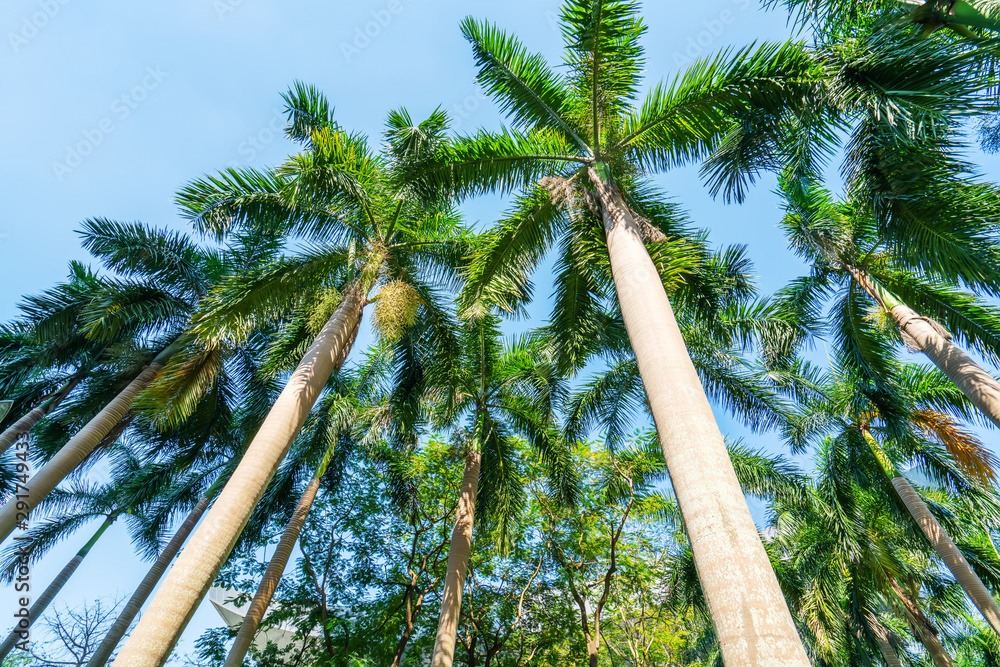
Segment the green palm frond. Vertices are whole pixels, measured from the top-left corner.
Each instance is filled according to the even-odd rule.
[[[477,438],[479,442],[481,455],[481,467],[476,523],[484,528],[490,542],[502,553],[509,551],[526,503],[525,481],[517,461],[517,450],[514,440],[502,425],[486,417],[478,428]]]
[[[692,359],[707,394],[753,430],[761,431],[787,424],[789,409],[762,376],[751,371],[747,363],[738,357],[716,350],[697,348],[689,343]]]
[[[482,130],[473,135],[460,137],[446,145],[443,150],[432,158],[409,165],[406,174],[422,193],[429,194],[444,192],[450,193],[459,198],[489,192],[509,193],[521,188],[531,188],[541,178],[554,175],[561,176],[568,169],[585,162],[575,155],[575,149],[560,135],[546,128],[520,132],[515,132],[504,128],[497,132]]]
[[[798,504],[803,506],[808,502],[810,487],[809,478],[796,467],[777,457],[765,455],[762,450],[752,450],[739,441],[727,443],[727,449],[735,471],[744,492],[766,500],[778,500],[784,505]]]
[[[177,329],[186,323],[192,306],[191,302],[164,290],[154,283],[147,281],[117,281],[105,280],[103,287],[80,313],[80,330],[89,338],[96,341],[111,342],[128,335],[155,334]]]
[[[892,371],[890,364],[896,355],[888,337],[876,329],[870,319],[872,312],[871,302],[867,295],[852,283],[845,294],[832,306],[830,318],[834,328],[836,348],[845,366],[859,371],[863,377],[871,381],[881,378],[891,377]]]
[[[155,230],[138,223],[122,223],[102,218],[93,218],[85,221],[80,232],[85,248],[102,261],[105,267],[125,277],[154,279],[170,287],[196,294],[204,292],[207,287],[204,262],[205,252],[182,233],[166,230]]]
[[[192,340],[171,357],[155,380],[135,401],[134,409],[144,413],[160,428],[165,430],[178,425],[192,415],[199,403],[210,390],[223,370],[226,355],[223,349],[203,346]]]
[[[485,314],[492,306],[508,312],[517,312],[526,301],[530,300],[532,290],[530,275],[555,238],[564,213],[552,200],[549,192],[539,186],[528,195],[517,198],[512,208],[475,248],[465,271],[465,286],[462,297],[463,310],[470,314]]]
[[[559,133],[564,140],[586,154],[591,151],[566,119],[571,116],[572,97],[567,93],[567,83],[551,70],[540,55],[530,53],[517,39],[485,21],[479,22],[468,16],[461,24],[462,35],[471,43],[478,68],[477,78],[488,94],[500,105],[501,111],[512,119],[516,126],[534,129],[547,128]]]
[[[626,112],[636,97],[644,61],[642,47],[638,41],[645,31],[639,11],[639,4],[633,0],[574,0],[563,4],[560,19],[566,50],[565,62],[572,73],[569,78],[577,99],[588,100],[588,108],[576,110],[580,117],[574,119],[576,127],[589,127],[590,143],[599,154],[603,136],[609,130],[604,123]]]
[[[600,273],[608,274],[606,253],[602,253],[600,239],[586,238],[584,230],[575,234],[566,236],[555,269],[555,294],[549,329],[560,368],[569,371],[581,368],[593,353],[595,342],[606,325],[605,305],[609,291]]]
[[[190,221],[196,230],[220,238],[236,226],[243,225],[268,230],[279,230],[285,218],[290,212],[285,191],[289,184],[287,179],[273,172],[264,172],[253,169],[228,169],[215,176],[207,176],[189,183],[178,192],[176,201],[184,217]]]
[[[324,129],[337,130],[338,126],[333,117],[334,111],[323,93],[316,87],[296,80],[287,92],[282,94],[285,105],[287,119],[286,134],[292,139],[301,143],[307,143],[311,141],[314,134]]]
[[[652,171],[667,169],[708,155],[720,139],[728,133],[733,125],[732,115],[751,108],[781,115],[809,92],[815,81],[814,64],[802,45],[792,42],[784,44],[766,44],[754,50],[749,48],[734,52],[724,52],[713,58],[699,61],[669,84],[656,84],[648,94],[639,111],[626,118],[619,144],[630,161]]]
[[[613,452],[624,443],[638,415],[645,407],[645,398],[636,362],[632,358],[618,362],[583,385],[577,394],[571,398],[567,406],[566,436],[569,441],[583,441],[594,428],[603,428],[606,446]]]
[[[316,247],[295,256],[287,256],[252,273],[231,275],[221,279],[200,305],[194,317],[194,333],[209,342],[229,340],[234,342],[244,340],[253,333],[255,328],[266,323],[279,323],[298,305],[306,303],[331,285],[327,282],[346,274],[352,268],[349,262],[351,252],[345,249]]]

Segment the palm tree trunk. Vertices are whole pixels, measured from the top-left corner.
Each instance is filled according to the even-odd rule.
[[[874,437],[866,428],[862,428],[862,433],[886,476],[890,478],[892,484],[911,517],[921,530],[954,577],[994,630],[1000,636],[1000,607],[952,540],[908,481],[898,471],[895,466],[888,458]]]
[[[891,309],[891,314],[911,349],[919,350],[952,381],[987,418],[1000,427],[1000,383],[951,340],[951,335],[933,320],[920,316],[904,303]]]
[[[1000,383],[957,345],[952,340],[952,336],[940,324],[929,318],[921,316],[883,287],[867,273],[852,266],[845,266],[851,275],[866,292],[890,314],[898,327],[905,343],[910,350],[921,352],[959,388],[981,412],[996,425],[1000,427]]]
[[[226,476],[222,476],[212,485],[198,501],[157,558],[88,662],[86,667],[103,667],[107,662],[141,608],[171,562],[199,521],[210,503],[216,489],[224,480]]]
[[[94,545],[115,520],[117,515],[108,516],[93,536],[77,553],[61,571],[29,609],[27,618],[21,620],[16,628],[8,636],[0,647],[0,664],[6,657],[19,641],[27,639],[27,631],[41,616],[58,593],[67,582]]]
[[[0,436],[0,455],[12,445],[35,426],[41,419],[52,411],[72,390],[79,383],[81,378],[74,376],[60,387],[54,394],[37,406],[8,428]]]
[[[453,662],[462,597],[471,549],[471,542],[481,462],[481,452],[471,447],[466,455],[460,497],[456,512],[456,519],[449,548],[447,571],[442,594],[441,611],[436,639],[432,656],[431,667],[451,667]]]
[[[873,617],[870,620],[872,632],[879,649],[880,654],[886,667],[904,667],[901,661],[890,641],[890,631]]]
[[[742,665],[809,666],[809,662],[744,497],[708,401],[684,343],[661,280],[643,242],[639,228],[616,188],[605,181],[592,166],[588,172],[601,203],[611,267],[621,308],[660,439],[670,477],[687,528],[701,585],[712,617],[725,664],[732,666]]]
[[[890,576],[889,581],[894,593],[902,603],[911,625],[920,641],[927,650],[936,667],[956,667],[955,662],[942,644],[932,623],[924,614],[917,601],[907,593],[894,577]]]
[[[282,536],[269,563],[239,630],[234,643],[227,656],[224,667],[241,667],[245,656],[251,645],[282,576],[317,493],[323,476],[334,452],[335,444],[331,444],[326,451],[308,485],[301,495],[290,519],[285,526]]]
[[[907,509],[939,556],[994,630],[1000,635],[1000,607],[952,540],[907,480],[902,477],[894,477],[892,483]]]
[[[937,634],[931,629],[918,622],[914,624],[919,639],[926,649],[931,657],[933,662],[936,667],[957,667],[955,662],[941,642]]]
[[[224,563],[283,458],[286,454],[342,354],[361,316],[371,279],[367,275],[348,288],[342,301],[309,348],[271,409],[226,486],[185,549],[181,553],[150,605],[114,662],[119,667],[160,667],[165,663],[177,640]]]
[[[171,355],[181,346],[175,341],[156,356],[127,386],[75,435],[23,486],[28,488],[25,493],[17,493],[0,510],[0,543],[16,529],[20,519],[47,496],[60,482],[80,465],[127,414],[139,393],[143,391],[158,374]]]

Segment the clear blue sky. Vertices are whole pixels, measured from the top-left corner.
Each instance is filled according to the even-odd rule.
[[[367,0],[328,2],[293,0],[177,0],[167,3],[66,0],[6,0],[0,8],[0,76],[2,80],[0,171],[4,203],[0,229],[0,319],[12,318],[20,295],[41,290],[64,277],[69,259],[86,259],[74,230],[87,217],[100,216],[180,228],[172,195],[190,179],[231,165],[265,167],[281,160],[292,147],[281,137],[281,93],[295,78],[318,85],[329,96],[344,127],[378,137],[387,110],[404,104],[420,119],[438,104],[451,111],[462,131],[497,124],[498,115],[476,88],[471,53],[456,27],[467,13],[489,18],[519,35],[528,46],[559,62],[561,40],[555,20],[559,4],[553,0],[468,3],[415,0]],[[705,0],[696,3],[652,2],[645,7],[648,84],[670,76],[698,57],[753,41],[785,39],[791,34],[782,13],[762,13],[755,0]],[[687,207],[698,226],[709,228],[714,243],[749,243],[764,290],[771,291],[803,271],[775,226],[779,215],[772,180],[765,179],[742,206],[726,206],[710,200],[692,168],[662,176],[660,183]],[[127,538],[119,525],[95,548],[56,604],[74,606],[103,595],[129,593],[148,566],[132,556]],[[36,586],[50,579],[94,529],[87,527],[33,569]],[[190,651],[192,638],[220,621],[206,602],[194,617],[179,650]],[[470,219],[488,223],[496,216],[498,200],[483,200],[466,206]],[[14,593],[0,590],[0,632],[6,629]],[[743,432],[720,414],[724,431]],[[540,282],[536,294],[548,295],[548,287]]]

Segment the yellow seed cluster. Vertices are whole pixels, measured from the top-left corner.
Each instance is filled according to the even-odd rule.
[[[421,302],[420,296],[414,288],[405,282],[396,280],[385,285],[380,291],[375,304],[373,319],[373,325],[383,339],[391,341],[397,340],[414,324],[418,307]]]

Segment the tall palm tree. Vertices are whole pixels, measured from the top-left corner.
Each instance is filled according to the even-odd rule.
[[[157,466],[171,472],[174,476],[170,486],[143,508],[141,530],[138,537],[144,555],[155,560],[87,662],[88,667],[104,667],[151,593],[234,469],[253,434],[258,428],[277,392],[273,382],[262,375],[258,359],[266,342],[266,338],[236,352],[216,377],[213,389],[203,397],[191,416],[164,433],[153,423],[141,420],[132,428],[131,437],[139,451],[144,453],[143,467]],[[169,539],[163,543],[173,518],[180,511],[185,515]]]
[[[139,544],[143,541],[143,521],[145,510],[162,495],[170,492],[176,472],[171,465],[151,465],[139,456],[134,445],[117,444],[114,459],[110,482],[100,485],[75,484],[69,490],[53,493],[41,507],[49,513],[44,521],[28,530],[20,539],[5,550],[2,577],[11,582],[23,566],[39,559],[61,540],[95,518],[102,519],[98,529],[34,601],[27,617],[17,625],[0,646],[0,661],[27,636],[27,632],[40,618],[97,542],[120,517],[125,516]]]
[[[340,474],[349,454],[343,448],[353,449],[352,435],[357,429],[365,404],[371,399],[372,385],[378,383],[384,366],[376,355],[354,373],[340,371],[340,363],[335,369],[337,373],[326,393],[319,401],[319,407],[311,414],[298,438],[298,451],[291,452],[262,501],[255,510],[261,530],[245,531],[243,541],[263,532],[262,527],[274,517],[282,514],[276,505],[286,503],[293,495],[292,490],[298,469],[309,462],[310,454],[318,454],[319,458],[288,519],[284,524],[279,541],[247,609],[234,642],[226,657],[225,667],[241,665],[255,637],[280,581],[331,463]],[[336,452],[338,460],[332,461]]]
[[[877,656],[887,665],[909,664],[915,658],[905,635],[912,633],[938,667],[955,664],[942,629],[944,624],[954,625],[964,611],[965,597],[956,597],[926,557],[926,546],[912,530],[912,524],[898,521],[892,500],[872,483],[878,476],[877,466],[856,457],[865,454],[841,437],[825,438],[815,451],[817,476],[806,499],[778,499],[773,508],[776,518],[773,556],[784,563],[783,582],[793,605],[811,634],[811,647],[819,664],[865,664]],[[942,504],[957,510],[962,501],[948,494],[937,497]]]
[[[1000,311],[955,285],[953,276],[942,276],[938,266],[928,267],[901,253],[880,234],[880,213],[868,205],[868,197],[855,195],[856,188],[849,191],[847,201],[838,202],[816,182],[802,177],[782,179],[787,213],[782,223],[792,248],[812,264],[812,274],[795,282],[784,294],[799,312],[818,312],[825,300],[838,295],[837,317],[850,320],[859,306],[858,294],[866,295],[889,317],[909,350],[921,352],[954,382],[987,419],[1000,427],[1000,384],[953,340],[957,337],[981,356],[1000,363],[1000,326],[996,325]],[[995,238],[996,221],[1000,220],[1000,190],[987,184],[952,182],[949,187],[927,188],[920,194],[906,194],[907,215],[919,214],[921,224],[937,228],[950,227],[972,235],[976,243],[950,246],[951,263],[963,269],[957,277],[975,285],[977,276],[990,276],[1000,249]]]
[[[949,407],[947,398],[942,399],[939,386],[940,376],[923,374],[913,368],[902,368],[888,360],[882,361],[896,372],[878,384],[864,381],[864,374],[853,373],[841,366],[834,370],[834,380],[825,386],[821,398],[809,408],[801,423],[808,423],[813,435],[831,431],[839,446],[858,448],[852,455],[856,461],[866,460],[870,472],[882,477],[880,486],[891,499],[890,507],[912,521],[924,535],[939,557],[992,627],[1000,634],[1000,607],[980,578],[980,573],[989,576],[992,584],[999,561],[990,563],[988,557],[970,550],[970,557],[979,564],[978,573],[913,486],[900,471],[900,463],[915,459],[928,465],[933,474],[989,512],[999,509],[998,500],[991,490],[996,478],[996,459],[982,444],[935,404],[944,402]],[[961,528],[962,534],[975,534],[979,529],[976,525]],[[802,438],[805,431],[797,430],[796,438]]]
[[[370,150],[364,137],[348,134],[335,123],[328,101],[313,88],[298,84],[285,96],[288,107],[288,135],[304,148],[274,172],[232,171],[188,185],[178,198],[200,230],[221,235],[241,229],[268,230],[314,242],[312,249],[277,261],[263,271],[233,278],[219,288],[200,316],[201,338],[220,342],[245,340],[261,323],[283,318],[291,305],[312,302],[308,317],[286,322],[289,336],[301,339],[307,348],[227,484],[181,554],[115,662],[121,665],[163,665],[195,608],[215,578],[335,367],[347,356],[368,301],[395,291],[403,326],[417,309],[432,315],[438,311],[435,280],[448,280],[465,248],[456,212],[447,205],[427,206],[402,187],[384,159]]]
[[[95,341],[87,338],[79,325],[82,313],[103,289],[103,282],[98,275],[77,262],[71,262],[68,280],[57,284],[40,294],[25,297],[19,307],[21,316],[3,328],[0,346],[0,391],[13,402],[12,409],[1,423],[10,423],[0,437],[0,451],[5,451],[18,439],[29,432],[44,417],[53,411],[91,371],[106,362],[111,348],[109,341]]]
[[[68,441],[47,459],[44,465],[24,486],[30,489],[25,498],[11,498],[0,510],[0,541],[10,535],[22,517],[39,503],[100,446],[109,435],[127,427],[141,394],[155,385],[172,400],[155,406],[165,423],[177,423],[190,415],[201,396],[208,392],[225,356],[219,348],[200,345],[187,334],[188,319],[210,286],[226,274],[246,270],[259,261],[257,253],[266,252],[266,244],[246,237],[248,252],[231,246],[229,254],[197,245],[182,234],[100,219],[86,221],[83,229],[84,245],[109,269],[123,276],[119,279],[101,279],[82,308],[70,312],[74,319],[62,324],[98,341],[108,342],[135,339],[142,348],[138,355],[133,350],[130,358],[141,357],[141,368],[125,377],[104,377],[109,399]],[[59,320],[60,310],[57,302],[49,318]],[[121,359],[111,357],[110,361],[124,366]]]
[[[462,325],[457,358],[427,360],[424,388],[431,402],[431,424],[437,429],[460,427],[465,436],[459,439],[466,445],[462,482],[450,544],[437,633],[431,659],[432,667],[449,667],[453,663],[463,590],[471,551],[474,523],[493,535],[482,535],[501,549],[507,549],[525,499],[524,483],[517,474],[515,436],[524,437],[544,464],[554,496],[566,504],[574,499],[575,478],[569,463],[569,450],[558,433],[554,414],[565,392],[554,362],[544,353],[544,343],[520,339],[504,346],[500,339],[498,318],[486,316],[467,321]]]
[[[435,160],[411,162],[413,178],[461,196],[487,191],[520,191],[515,207],[493,230],[491,242],[475,253],[469,270],[467,296],[473,310],[492,304],[513,310],[530,294],[529,274],[553,244],[561,241],[572,287],[566,285],[567,308],[592,304],[595,287],[586,271],[586,259],[599,251],[609,257],[617,297],[661,439],[661,444],[693,544],[726,659],[733,664],[772,658],[790,666],[807,661],[726,453],[724,443],[681,336],[651,252],[675,230],[657,228],[653,202],[643,201],[643,176],[707,155],[733,126],[736,114],[759,108],[779,113],[810,88],[812,61],[796,45],[770,45],[700,62],[668,84],[655,85],[644,100],[636,102],[644,54],[639,40],[644,31],[636,2],[575,0],[563,5],[561,22],[566,44],[566,75],[558,74],[514,37],[488,23],[466,19],[461,29],[474,48],[479,81],[511,119],[511,128],[448,140],[438,134]]]

